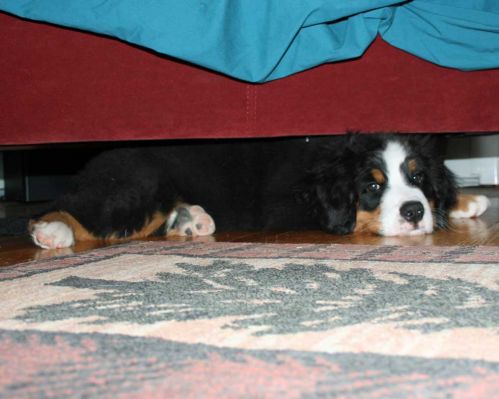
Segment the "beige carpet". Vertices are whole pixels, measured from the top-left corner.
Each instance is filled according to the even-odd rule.
[[[282,398],[315,397],[371,398],[494,398],[499,390],[499,252],[497,247],[418,247],[343,245],[275,245],[269,244],[144,242],[121,245],[54,259],[38,261],[0,269],[0,397],[25,398],[29,397],[192,398]]]

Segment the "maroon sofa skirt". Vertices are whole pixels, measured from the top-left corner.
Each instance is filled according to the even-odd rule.
[[[278,136],[340,134],[350,130],[358,131],[423,132],[441,133],[456,132],[499,132],[499,70],[464,72],[439,67],[403,52],[378,39],[360,59],[323,66],[279,80],[259,85],[246,83],[158,55],[113,39],[39,23],[28,22],[0,12],[0,145],[21,145],[47,143],[199,138],[273,137]]]

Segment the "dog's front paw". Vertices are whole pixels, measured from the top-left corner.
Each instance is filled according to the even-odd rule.
[[[46,249],[52,249],[67,248],[73,246],[75,241],[73,232],[71,228],[63,222],[59,221],[54,221],[50,222],[40,221],[30,225],[31,236],[35,244],[40,247]]]
[[[452,218],[468,218],[477,217],[483,214],[487,209],[490,204],[489,200],[486,196],[480,195],[459,195],[457,202],[453,209],[451,209],[449,216]]]
[[[174,216],[175,218],[171,226],[168,230],[168,235],[191,236],[204,236],[213,234],[215,231],[215,224],[213,218],[200,206],[196,205],[192,206],[184,204],[176,208]]]

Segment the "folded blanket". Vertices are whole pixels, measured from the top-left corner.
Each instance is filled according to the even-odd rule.
[[[325,63],[360,57],[378,34],[393,45],[439,65],[466,70],[493,68],[499,67],[499,2],[495,0],[415,0],[411,1],[391,0],[303,0],[297,1],[257,0],[0,0],[0,10],[26,18],[89,31],[110,36],[247,81],[260,82],[275,79]]]

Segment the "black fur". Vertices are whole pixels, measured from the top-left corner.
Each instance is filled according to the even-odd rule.
[[[369,186],[373,177],[368,173],[377,162],[374,153],[385,147],[387,138],[394,137],[403,142],[420,162],[425,179],[423,189],[427,197],[434,200],[437,205],[439,225],[445,225],[449,208],[456,200],[456,191],[453,179],[437,152],[434,137],[370,135],[346,135],[348,136],[280,139],[192,142],[165,146],[119,149],[105,152],[90,162],[78,177],[69,192],[55,203],[54,208],[69,212],[84,226],[97,236],[107,236],[113,233],[122,237],[142,227],[145,220],[157,211],[168,212],[179,201],[201,205],[215,220],[217,231],[239,230],[302,229],[320,229],[337,234],[349,234],[355,229],[357,205],[362,209],[372,210],[379,204],[380,192],[371,192]]]

